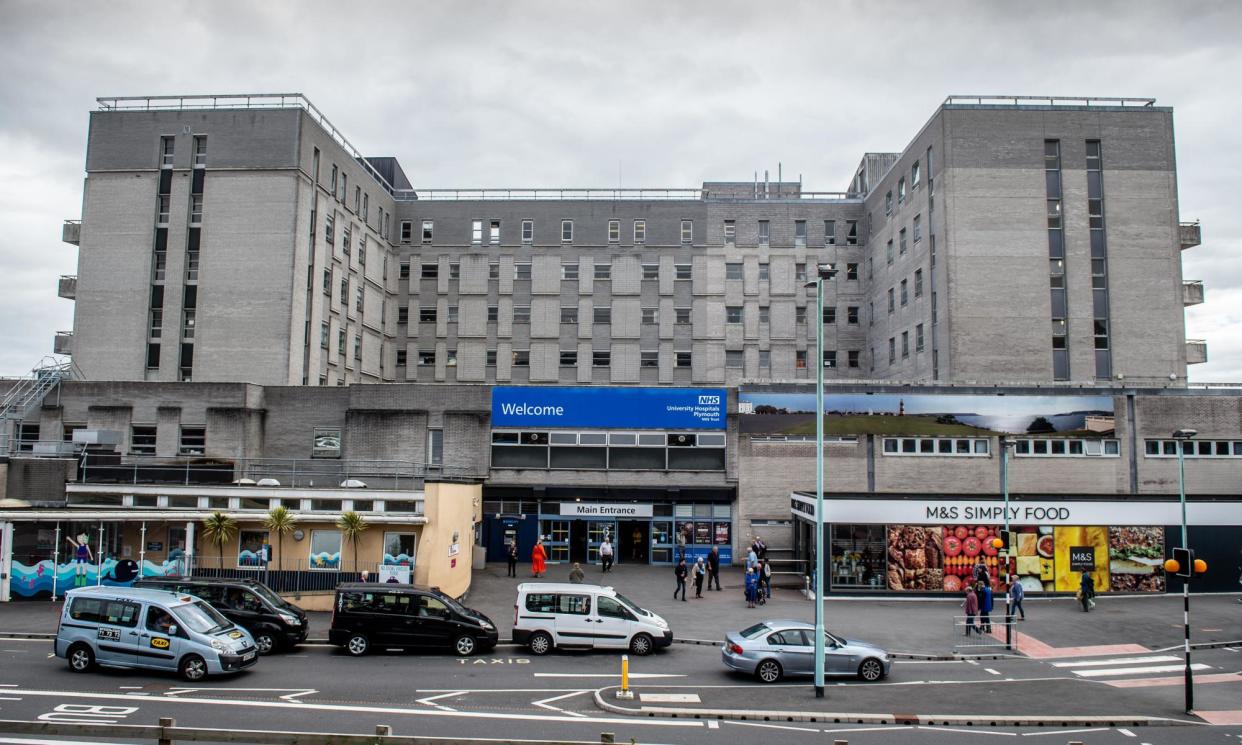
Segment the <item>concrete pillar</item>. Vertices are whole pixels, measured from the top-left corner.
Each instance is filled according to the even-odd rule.
[[[186,563],[185,577],[189,577],[193,575],[194,559],[195,531],[195,523],[192,521],[187,521],[186,526],[186,547],[185,551]]]
[[[8,602],[10,598],[10,580],[12,569],[13,526],[12,522],[2,521],[0,525],[0,602]]]

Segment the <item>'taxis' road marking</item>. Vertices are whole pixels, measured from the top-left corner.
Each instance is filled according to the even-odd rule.
[[[1175,662],[1181,658],[1174,656],[1162,655],[1160,656],[1121,658],[1117,658],[1101,660],[1096,659],[1090,660],[1078,660],[1048,663],[1054,667],[1075,667],[1104,666],[1120,664],[1142,664],[1160,662]]]

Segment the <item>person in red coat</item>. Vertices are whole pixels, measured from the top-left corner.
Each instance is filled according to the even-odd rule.
[[[546,564],[547,554],[540,538],[536,542],[532,551],[532,555],[531,559],[533,576],[537,578],[542,576],[546,571]]]

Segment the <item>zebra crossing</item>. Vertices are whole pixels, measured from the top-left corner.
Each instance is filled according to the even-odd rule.
[[[1090,657],[1047,662],[1050,666],[1070,673],[1077,677],[1101,682],[1118,687],[1139,687],[1181,684],[1185,668],[1183,658],[1175,655],[1154,655],[1116,657],[1105,659]],[[1196,674],[1218,668],[1201,662],[1191,664],[1191,670]],[[1232,679],[1237,674],[1231,673],[1220,677]]]

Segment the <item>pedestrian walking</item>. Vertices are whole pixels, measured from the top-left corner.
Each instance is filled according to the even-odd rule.
[[[686,587],[687,567],[684,557],[678,561],[674,569],[676,580],[676,587],[673,595],[673,599],[677,599],[679,592],[684,603],[686,600]]]
[[[978,560],[973,570],[973,578],[975,582],[984,584],[990,586],[990,578],[989,573],[983,558],[981,556]]]
[[[771,599],[771,584],[772,570],[770,560],[762,559],[762,571],[760,575],[761,588],[764,590],[766,599]]]
[[[746,562],[747,569],[753,572],[757,572],[758,568],[758,555],[752,543],[752,546],[748,552]]]
[[[745,578],[745,592],[748,608],[755,608],[757,601],[758,578],[753,568],[747,568]]]
[[[569,581],[576,584],[584,581],[585,576],[580,564],[581,563],[575,562],[569,574]]]
[[[1021,620],[1025,621],[1025,612],[1022,604],[1024,599],[1024,589],[1017,575],[1011,575],[1009,580],[1010,584],[1009,593],[1011,604],[1010,615],[1006,618],[1007,622],[1012,622],[1012,616],[1015,612],[1020,614]]]
[[[636,561],[641,559],[640,553],[642,549],[643,537],[642,529],[635,527],[631,535],[632,543],[632,559]]]
[[[707,557],[708,578],[708,589],[711,590],[714,582],[714,590],[721,591],[719,576],[720,570],[720,559],[717,547],[713,546],[710,551]]]
[[[604,539],[599,548],[603,572],[606,573],[610,570],[613,564],[614,552],[613,546],[606,533]]]
[[[975,624],[975,619],[979,609],[978,597],[976,593],[973,585],[968,583],[967,585],[965,598],[962,604],[965,616],[965,636],[970,637],[972,629],[977,633],[981,633],[980,629]]]
[[[687,532],[683,529],[678,531],[676,536],[677,556],[678,559],[684,561],[686,553],[686,548],[688,541]]]
[[[516,571],[518,556],[518,548],[516,538],[510,542],[507,547],[507,577],[516,577]]]
[[[992,629],[990,615],[993,609],[993,592],[989,584],[985,583],[981,583],[979,593],[979,625],[982,629],[983,633],[991,633]]]
[[[1084,571],[1081,578],[1080,589],[1078,593],[1078,597],[1081,602],[1084,613],[1089,611],[1095,604],[1093,598],[1095,594],[1094,582],[1090,572]]]
[[[532,550],[531,560],[532,566],[532,575],[537,578],[541,578],[546,571],[546,565],[547,553],[542,543],[542,539],[538,538]]]
[[[696,594],[696,599],[701,599],[704,581],[706,576],[706,568],[702,557],[698,557],[693,568],[693,577]]]
[[[766,561],[767,555],[767,548],[766,544],[760,536],[756,534],[752,544],[752,548],[755,552],[758,558]]]

